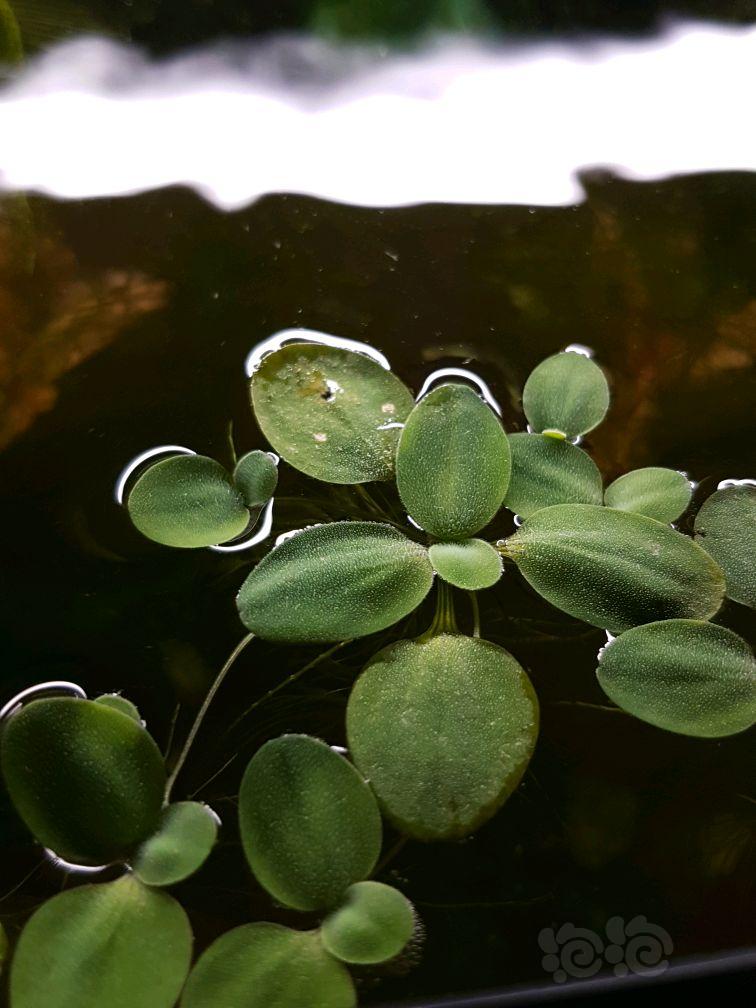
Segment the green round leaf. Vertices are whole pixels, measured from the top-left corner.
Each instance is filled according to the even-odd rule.
[[[393,887],[373,881],[363,881],[350,887],[341,906],[326,918],[321,929],[323,946],[335,957],[345,962],[356,964],[373,964],[387,961],[400,954],[411,938],[414,928],[414,912],[410,903],[403,894]]]
[[[345,967],[326,952],[317,931],[296,931],[271,923],[256,923],[241,926],[221,936],[203,954],[190,974],[181,1002],[181,1008],[327,1008],[355,1008],[356,996],[351,978]]]
[[[400,438],[396,464],[397,487],[409,515],[429,534],[443,540],[468,538],[490,522],[502,504],[510,477],[510,455],[508,442],[500,422],[489,406],[467,385],[445,384],[434,389],[419,401],[408,418]]]
[[[414,405],[411,393],[397,377],[364,354],[313,343],[295,343],[265,356],[251,380],[252,403],[258,423],[274,450],[290,464],[307,475],[332,483],[353,484],[392,478],[398,433]]]
[[[94,702],[114,709],[130,717],[141,725],[141,716],[136,706],[130,701],[119,694],[105,694],[96,698]]]
[[[705,501],[695,520],[696,539],[724,570],[727,596],[741,604],[756,608],[756,487],[743,485],[728,487],[718,490]]]
[[[242,585],[237,600],[238,613],[246,627],[261,638],[292,643],[340,641],[370,634],[390,626],[416,608],[431,588],[433,573],[426,549],[387,525],[367,522],[338,522],[307,529],[286,540],[264,557]]]
[[[249,513],[239,492],[222,466],[213,459],[197,455],[179,455],[170,457],[154,464],[138,479],[128,496],[127,505],[132,522],[140,532],[148,538],[163,545],[186,548],[206,547],[233,539],[244,531],[249,521]]]
[[[562,352],[545,359],[531,373],[524,387],[522,399],[523,410],[531,427],[535,432],[552,431],[560,432],[567,438],[573,438],[584,434],[595,428],[604,418],[609,407],[610,395],[608,385],[604,374],[595,362],[581,354],[573,352]]]
[[[274,494],[278,480],[278,470],[276,464],[268,453],[260,450],[254,450],[244,455],[236,464],[233,475],[233,481],[249,508],[256,508],[265,504]]]
[[[168,886],[187,878],[201,867],[216,842],[218,826],[217,819],[211,809],[201,803],[186,801],[169,805],[163,811],[161,820],[156,833],[147,839],[138,850],[132,863],[135,874],[148,886]]]
[[[2,767],[8,791],[19,814],[39,842],[70,863],[98,865],[125,858],[158,826],[165,782],[164,760],[150,735],[127,714],[93,701],[62,697],[35,700],[10,717],[2,731]]]
[[[649,467],[632,471],[620,477],[606,488],[604,502],[608,507],[641,514],[667,524],[676,520],[688,507],[692,494],[692,486],[690,481],[682,472],[660,467]]]
[[[349,885],[370,875],[380,851],[382,835],[380,815],[371,791],[352,764],[317,739],[302,735],[284,735],[265,744],[250,761],[243,779],[239,797],[239,811],[242,842],[249,863],[259,882],[282,904],[301,910],[329,908],[337,904]]]
[[[497,811],[519,782],[534,749],[538,728],[538,703],[529,680],[513,657],[491,642],[459,635],[442,634],[426,640],[400,641],[382,650],[367,666],[354,686],[347,708],[348,744],[356,765],[370,783],[386,815],[404,832],[420,840],[441,840],[467,836]]]
[[[721,571],[706,553],[689,538],[663,524],[641,515],[592,505],[566,504],[540,509],[506,542],[506,550],[534,589],[556,607],[586,622],[618,634],[634,625],[662,619],[683,618],[708,619],[716,613],[723,599],[724,581]]]
[[[512,472],[504,504],[524,520],[541,508],[560,503],[582,503],[598,505],[602,503],[602,478],[597,466],[585,452],[565,440],[541,434],[518,433],[509,436],[512,459]]]
[[[444,580],[457,587],[469,590],[480,590],[490,587],[498,581],[502,573],[502,560],[500,554],[489,544],[479,539],[468,539],[457,542],[433,544],[429,550],[429,558],[434,569]]]
[[[626,711],[656,726],[681,734],[704,737],[720,737],[746,730],[756,721],[756,661],[747,643],[731,631],[707,622],[680,619],[656,622],[634,628],[624,633],[601,652],[597,676],[607,696]]]
[[[146,888],[129,874],[112,883],[85,886],[56,895],[35,912],[23,930],[11,967],[11,1001],[13,1008],[173,1008],[191,964],[192,935],[188,920],[180,905],[167,894]]]

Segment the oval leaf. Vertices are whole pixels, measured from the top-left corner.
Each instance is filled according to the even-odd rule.
[[[487,404],[467,385],[447,384],[436,388],[422,398],[409,416],[399,442],[396,464],[397,485],[401,498],[411,517],[429,534],[443,540],[468,538],[490,522],[502,504],[510,477],[510,454],[507,439],[499,420]]]
[[[276,464],[267,452],[255,450],[244,455],[236,464],[233,475],[233,481],[241,494],[247,507],[256,508],[265,504],[274,494],[278,480],[278,470]]]
[[[434,569],[444,580],[457,587],[468,590],[480,590],[490,587],[498,581],[502,573],[502,560],[500,555],[490,544],[478,539],[468,539],[457,542],[433,544],[429,550],[429,557]]]
[[[249,513],[239,492],[222,466],[213,459],[197,455],[180,455],[170,457],[154,464],[137,480],[127,499],[127,506],[133,525],[148,538],[163,545],[185,548],[205,547],[233,539],[244,531],[249,521]]]
[[[756,608],[756,487],[744,485],[719,489],[705,501],[695,520],[695,537],[721,567],[725,575],[727,596],[741,604]]]
[[[157,832],[147,839],[138,850],[132,864],[135,873],[146,885],[159,886],[171,885],[188,877],[201,867],[216,842],[218,826],[217,817],[207,806],[196,802],[186,801],[169,805],[164,809]]]
[[[523,411],[532,429],[538,433],[549,430],[558,432],[568,439],[585,434],[601,423],[607,413],[610,397],[607,381],[602,371],[595,362],[581,354],[573,352],[562,352],[545,359],[531,373],[524,387],[522,399]]]
[[[393,887],[373,881],[366,881],[355,884],[348,889],[343,904],[324,921],[321,930],[323,944],[327,951],[342,961],[355,964],[372,964],[384,962],[399,955],[411,939],[414,928],[414,912],[410,903],[403,894]]]
[[[538,703],[529,680],[513,656],[490,642],[459,635],[442,634],[427,640],[399,641],[380,652],[367,666],[354,686],[347,708],[348,744],[356,765],[370,783],[386,815],[403,831],[420,840],[438,840],[465,837],[496,812],[519,782],[533,751],[538,731]]]
[[[101,695],[97,697],[94,702],[114,709],[128,716],[142,726],[142,721],[141,716],[136,706],[130,701],[121,695],[114,693]]]
[[[687,476],[678,471],[660,467],[648,467],[632,471],[620,477],[607,487],[604,498],[605,505],[612,508],[638,513],[667,524],[676,520],[686,509],[690,502],[693,488]]]
[[[380,851],[382,830],[379,812],[371,791],[351,763],[317,739],[301,735],[286,735],[266,743],[250,761],[242,782],[239,800],[241,838],[247,858],[258,881],[282,904],[301,910],[328,908],[338,904],[348,886],[370,874]]]
[[[512,459],[512,472],[504,504],[524,520],[543,507],[561,503],[584,503],[598,505],[602,503],[602,478],[597,466],[585,452],[565,440],[542,434],[517,433],[509,436]]]
[[[426,549],[389,526],[371,522],[338,522],[306,529],[273,549],[246,578],[237,598],[238,611],[245,626],[261,638],[291,643],[340,641],[366,635],[388,627],[412,611],[423,599],[431,587],[433,574]]]
[[[692,620],[670,620],[652,623],[629,630],[603,649],[597,671],[598,680],[608,697],[629,713],[656,726],[681,734],[704,737],[721,737],[745,730],[756,721],[756,661],[746,642],[731,631],[711,623]]]
[[[97,702],[63,697],[35,700],[10,717],[2,731],[2,767],[7,787],[16,809],[38,841],[64,859],[73,863],[98,865],[124,858],[157,828],[166,780],[163,759],[152,738],[131,716]]]
[[[14,1008],[171,1008],[177,1000],[190,966],[192,939],[188,918],[178,903],[167,894],[146,888],[130,875],[111,883],[85,886],[56,895],[35,912],[22,932],[11,968],[11,1002]]]
[[[259,425],[275,451],[301,472],[327,482],[353,484],[392,478],[398,433],[414,405],[411,393],[396,376],[363,354],[313,343],[297,343],[285,347],[265,357],[251,379],[252,404]]]
[[[564,504],[538,510],[506,544],[506,550],[531,586],[554,606],[593,625],[618,633],[635,625],[661,619],[684,618],[708,619],[716,613],[723,599],[724,580],[720,569],[697,544],[667,526],[641,515],[596,506]]]
[[[347,970],[326,952],[317,931],[296,931],[271,923],[256,923],[238,927],[217,939],[203,954],[190,974],[181,1002],[181,1008],[304,1008],[310,1006],[321,1008],[352,1008],[357,1004],[354,986]]]

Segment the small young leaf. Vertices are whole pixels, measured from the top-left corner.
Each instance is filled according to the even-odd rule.
[[[502,573],[502,559],[498,552],[489,544],[479,539],[468,539],[457,542],[433,544],[429,550],[429,557],[434,569],[444,580],[457,587],[473,591],[488,588],[498,581]]]
[[[356,996],[351,978],[345,967],[326,952],[317,931],[295,931],[273,923],[255,923],[238,927],[221,936],[203,953],[190,974],[181,1002],[181,1008],[311,1008],[355,1008]]]
[[[726,581],[726,592],[729,598],[744,605],[756,608],[756,487],[748,485],[728,487],[718,490],[705,501],[695,520],[696,539],[723,569]]]
[[[216,842],[218,825],[214,813],[206,806],[198,802],[186,801],[172,804],[164,808],[157,832],[147,839],[137,851],[132,863],[135,874],[148,886],[168,886],[187,878],[201,867]]]
[[[112,883],[83,886],[54,896],[37,910],[24,928],[12,963],[10,983],[12,1008],[173,1008],[189,969],[193,937],[185,912],[171,896],[143,886],[129,874]]]
[[[251,380],[252,405],[259,425],[275,451],[291,465],[307,475],[332,483],[351,484],[390,479],[393,473],[395,452],[400,430],[414,404],[411,393],[397,377],[364,354],[313,343],[296,343],[282,348],[264,358]]]
[[[693,620],[676,619],[651,623],[628,630],[603,650],[597,671],[598,680],[608,697],[629,713],[658,727],[683,734],[709,738],[729,735],[748,729],[756,720],[756,661],[747,643],[731,631],[711,623]]]
[[[608,385],[604,374],[595,362],[581,354],[573,352],[564,352],[553,355],[541,362],[531,373],[524,387],[522,399],[524,413],[534,432],[557,431],[569,439],[585,434],[599,425],[607,413],[610,397]]]
[[[154,464],[138,479],[128,496],[127,505],[132,522],[147,538],[164,545],[185,548],[207,547],[232,539],[244,532],[249,520],[249,513],[239,492],[222,466],[213,459],[197,455],[180,455],[170,457]]]
[[[607,507],[641,514],[667,524],[676,520],[688,507],[692,494],[692,486],[689,479],[681,472],[661,467],[648,467],[629,472],[616,480],[605,489],[604,502]]]
[[[540,509],[506,543],[507,551],[531,586],[550,603],[571,615],[616,634],[636,625],[661,619],[684,618],[708,619],[720,609],[724,591],[723,573],[705,552],[691,540],[671,528],[645,516],[592,505],[566,504]]]
[[[306,529],[274,548],[249,575],[240,590],[237,601],[240,618],[247,628],[261,638],[292,643],[341,641],[370,634],[390,626],[416,608],[431,588],[433,573],[426,549],[389,526],[371,522],[337,522]]]
[[[236,464],[233,475],[233,481],[243,498],[248,508],[256,508],[265,504],[274,494],[278,480],[278,470],[276,464],[268,453],[260,450],[253,450],[243,456]]]
[[[560,503],[602,504],[602,477],[593,460],[582,450],[564,440],[541,434],[518,433],[508,436],[512,457],[512,472],[504,504],[524,520],[541,508]]]
[[[17,811],[39,842],[69,862],[96,865],[122,859],[157,828],[165,784],[164,760],[150,735],[130,716],[103,704],[65,696],[32,701],[9,718],[2,731],[2,767],[7,787]]]
[[[419,401],[408,418],[400,439],[396,463],[399,494],[411,517],[429,534],[443,540],[467,539],[490,522],[502,504],[510,477],[510,455],[508,441],[499,420],[487,404],[470,387],[459,384],[446,384],[432,390]]]
[[[459,635],[442,634],[423,641],[401,641],[390,645],[373,658],[354,685],[347,708],[348,746],[356,764],[375,792],[385,813],[400,830],[419,840],[444,840],[467,836],[497,811],[518,784],[535,746],[538,728],[538,703],[527,675],[511,655],[491,642]]]
[[[304,735],[284,735],[265,744],[252,758],[243,777],[239,798],[240,833],[247,858],[258,881],[282,904],[302,911],[329,908],[337,904],[350,884],[369,876],[380,851],[382,830],[379,812],[371,791],[352,764],[321,741]]]
[[[401,953],[411,938],[414,928],[414,913],[411,904],[403,894],[391,886],[372,881],[364,881],[352,885],[347,891],[342,905],[325,919],[321,928],[323,946],[335,957],[345,962],[355,964],[376,964],[392,959]]]
[[[114,709],[128,716],[141,725],[142,721],[141,716],[136,706],[130,701],[119,694],[112,693],[102,695],[97,697],[94,702]]]

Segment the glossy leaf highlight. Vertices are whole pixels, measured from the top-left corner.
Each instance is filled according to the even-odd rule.
[[[200,868],[208,856],[217,839],[218,825],[216,816],[207,806],[197,802],[187,801],[168,805],[163,811],[157,831],[140,846],[132,863],[135,874],[148,886],[168,886],[187,878]]]
[[[608,507],[641,514],[667,524],[676,520],[688,508],[692,495],[692,486],[690,480],[682,472],[660,467],[648,467],[629,472],[621,476],[606,488],[604,502]]]
[[[341,906],[326,918],[321,928],[324,947],[335,957],[345,962],[355,964],[373,964],[387,961],[400,954],[412,937],[414,926],[414,913],[411,904],[403,894],[393,887],[375,881],[363,881],[350,887]]]
[[[443,540],[468,539],[490,522],[502,504],[510,477],[510,454],[508,441],[498,418],[487,404],[469,387],[461,384],[447,384],[435,388],[421,399],[410,414],[400,438],[396,464],[397,484],[401,498],[410,515],[428,534]]]
[[[143,886],[129,874],[112,883],[83,886],[53,897],[34,913],[22,932],[12,963],[10,983],[12,1008],[173,1008],[188,972],[191,958],[192,936],[187,916],[172,896]]]
[[[236,464],[233,474],[233,482],[241,494],[247,507],[254,508],[262,506],[273,496],[278,482],[278,470],[276,464],[268,453],[260,450],[253,450],[243,456]]]
[[[295,343],[265,356],[251,380],[252,405],[259,425],[275,451],[291,465],[308,475],[332,483],[353,484],[392,478],[398,435],[414,404],[411,393],[397,377],[366,355],[313,343]]]
[[[747,485],[722,488],[718,490],[705,501],[695,520],[696,539],[724,570],[727,596],[741,604],[756,608],[756,487]]]
[[[271,923],[255,923],[238,927],[218,938],[202,955],[190,974],[181,1002],[181,1008],[313,1008],[354,1008],[357,1002],[352,980],[346,968],[325,951],[317,931],[296,931]]]
[[[213,459],[197,455],[176,455],[151,465],[137,481],[128,496],[127,506],[133,525],[148,538],[163,545],[184,548],[198,548],[225,542],[241,534],[249,523],[249,513],[240,493],[223,467]]]
[[[579,448],[564,440],[541,434],[518,433],[508,436],[512,457],[512,472],[504,504],[524,520],[541,508],[561,503],[584,503],[598,505],[602,503],[602,480],[600,472],[591,458]]]
[[[632,626],[661,619],[684,618],[709,619],[721,606],[725,583],[720,569],[698,545],[678,532],[645,516],[603,507],[578,505],[557,505],[537,511],[506,543],[506,550],[531,586],[553,605],[578,618],[616,634]]]
[[[538,703],[529,680],[517,661],[501,648],[487,641],[455,634],[441,634],[425,640],[400,641],[382,650],[368,665],[355,684],[347,708],[348,745],[357,767],[370,783],[385,813],[401,831],[421,840],[439,840],[465,837],[496,812],[518,784],[535,746],[538,729]]]
[[[562,352],[547,358],[532,371],[524,387],[522,399],[524,413],[532,429],[538,433],[549,430],[561,432],[566,438],[573,438],[584,434],[595,428],[605,418],[611,397],[605,375],[594,361],[581,354],[573,352]]]
[[[65,697],[56,697],[32,701],[9,718],[2,731],[2,768],[8,790],[19,814],[38,841],[64,859],[75,863],[97,865],[125,858],[158,826],[165,784],[164,760],[150,735],[131,717],[111,707],[96,702]]]
[[[752,651],[744,640],[728,629],[706,622],[690,620],[668,620],[639,626],[624,633],[603,650],[597,671],[598,680],[608,697],[630,714],[659,727],[683,734],[704,737],[722,737],[745,730],[756,721],[756,663]]]
[[[239,798],[240,829],[245,854],[258,881],[282,904],[302,911],[336,906],[349,886],[371,874],[380,850],[382,834],[380,815],[371,791],[354,766],[321,741],[304,735],[284,735],[265,744],[250,761],[242,782]]]
[[[264,639],[294,643],[339,641],[366,635],[388,627],[413,610],[423,599],[431,587],[433,573],[426,549],[389,526],[371,522],[337,522],[306,529],[274,548],[247,577],[238,595],[237,606],[242,621],[249,630]]]

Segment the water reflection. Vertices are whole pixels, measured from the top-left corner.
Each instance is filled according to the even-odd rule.
[[[272,530],[273,518],[274,498],[271,498],[264,507],[259,521],[253,524],[249,538],[243,538],[239,541],[224,545],[219,544],[208,547],[211,551],[221,553],[234,553],[246,550],[268,538]]]
[[[467,369],[455,367],[445,367],[433,371],[425,380],[416,397],[417,402],[424,397],[434,386],[445,378],[456,377],[461,378],[475,385],[480,395],[499,416],[503,414],[501,408],[486,382],[473,372]]]
[[[163,455],[169,456],[177,454],[196,455],[193,450],[182,446],[174,445],[162,445],[147,450],[139,454],[128,463],[121,472],[116,481],[114,492],[115,502],[122,506],[124,504],[125,490],[131,478],[147,460],[156,458]]]
[[[0,710],[0,724],[19,710],[27,701],[44,697],[61,695],[70,696],[81,699],[87,699],[87,694],[80,685],[67,681],[61,680],[59,681],[50,681],[34,685],[23,690],[10,699]]]
[[[383,354],[371,345],[358,341],[306,328],[289,328],[278,332],[257,344],[250,352],[245,360],[244,367],[246,375],[251,378],[265,357],[287,344],[301,342],[316,343],[360,353],[370,357],[386,370],[392,370],[389,361]],[[334,389],[329,384],[329,390],[332,394],[339,390],[337,385]]]

